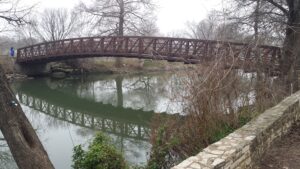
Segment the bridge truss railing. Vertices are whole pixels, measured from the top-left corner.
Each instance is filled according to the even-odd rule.
[[[172,61],[179,61],[189,63],[199,63],[221,57],[228,59],[231,63],[235,59],[236,61],[243,62],[255,63],[257,52],[265,65],[278,65],[280,60],[280,48],[272,46],[256,46],[240,43],[204,40],[176,38],[154,37],[122,36],[107,36],[105,37],[92,37],[68,39],[43,43],[38,44],[31,46],[18,49],[17,62],[21,63],[32,62],[38,62],[63,59],[69,59],[79,57],[113,56],[114,57],[131,57],[145,59],[156,59]]]

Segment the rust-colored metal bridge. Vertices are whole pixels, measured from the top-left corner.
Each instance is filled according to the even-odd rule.
[[[149,59],[173,61],[183,62],[193,64],[198,63],[202,63],[206,61],[213,61],[218,58],[222,58],[225,61],[231,63],[235,60],[235,65],[239,66],[243,65],[250,66],[254,66],[251,64],[256,64],[256,56],[258,52],[261,57],[264,67],[273,68],[278,67],[281,55],[281,51],[279,47],[269,46],[255,46],[247,44],[231,42],[226,42],[206,40],[190,39],[179,38],[157,37],[121,36],[107,36],[103,37],[95,37],[77,38],[54,41],[42,43],[18,49],[17,56],[17,63],[22,64],[27,64],[39,62],[48,62],[55,61],[78,58],[97,57],[121,57],[145,59]]]

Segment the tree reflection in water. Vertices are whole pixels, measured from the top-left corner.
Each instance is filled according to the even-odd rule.
[[[0,135],[1,136],[0,141],[0,168],[7,169],[18,169],[16,164],[13,158],[12,154],[11,154],[7,144],[3,138],[1,133]]]
[[[171,73],[164,75],[114,76],[92,76],[84,78],[73,78],[61,80],[45,79],[38,79],[16,83],[14,84],[17,97],[22,104],[23,109],[31,122],[36,129],[56,168],[70,168],[73,145],[82,144],[87,145],[88,141],[94,136],[95,132],[100,130],[108,134],[112,139],[114,145],[123,152],[128,162],[134,164],[144,164],[146,163],[151,146],[148,140],[150,131],[149,126],[150,121],[155,111],[160,112],[165,112],[171,103],[170,86],[172,79],[176,79]]]

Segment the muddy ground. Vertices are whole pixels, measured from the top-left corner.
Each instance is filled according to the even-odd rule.
[[[293,126],[292,130],[285,136],[283,136],[281,140],[277,140],[267,152],[260,163],[256,168],[257,169],[300,169],[300,124]]]

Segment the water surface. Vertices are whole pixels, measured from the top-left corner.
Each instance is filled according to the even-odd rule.
[[[36,130],[56,169],[66,169],[71,168],[72,161],[72,150],[75,145],[82,144],[86,147],[97,131],[101,131],[107,134],[111,139],[113,144],[122,152],[129,163],[135,165],[144,165],[147,161],[151,147],[149,141],[150,128],[149,124],[154,114],[157,113],[167,112],[169,115],[181,112],[180,105],[173,100],[174,90],[180,88],[180,82],[175,74],[166,73],[123,76],[119,75],[96,75],[85,77],[75,77],[59,80],[48,78],[29,80],[14,83],[13,87],[26,115]]]

